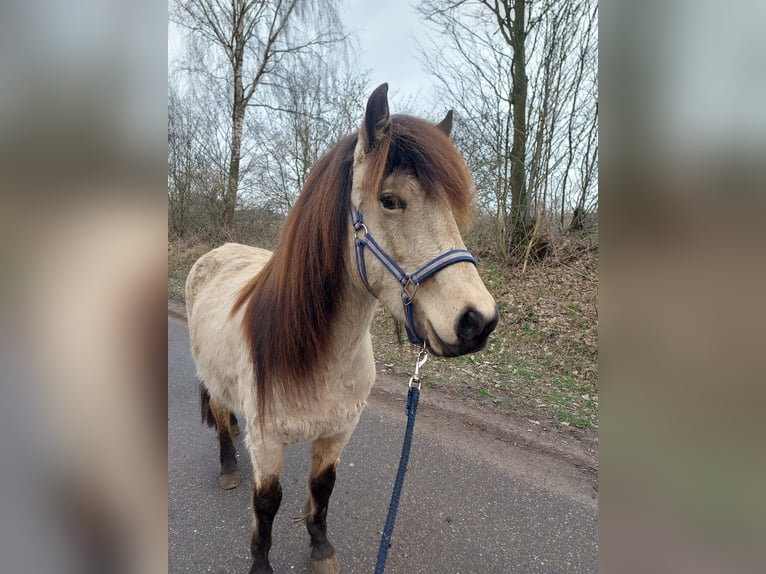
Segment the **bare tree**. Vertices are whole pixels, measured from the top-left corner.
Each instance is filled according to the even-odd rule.
[[[168,94],[168,232],[170,237],[181,237],[187,229],[190,214],[192,198],[192,177],[195,161],[194,134],[194,125],[189,119],[182,108],[182,104],[176,91],[171,89]]]
[[[585,225],[585,215],[588,210],[586,203],[590,191],[595,182],[598,171],[598,145],[597,141],[598,131],[598,107],[596,104],[595,111],[592,116],[592,122],[588,130],[585,148],[589,153],[583,155],[581,161],[580,169],[581,179],[581,187],[570,225],[570,230],[575,231],[584,229]],[[594,203],[597,202],[598,196],[595,194]]]
[[[582,158],[591,157],[597,123],[590,107],[596,100],[590,89],[590,82],[595,80],[595,69],[590,66],[595,47],[595,29],[597,6],[592,0],[554,0],[545,5],[545,9],[528,38],[531,54],[528,66],[532,71],[528,116],[529,139],[535,143],[527,159],[529,167],[528,185],[535,223],[527,243],[524,260],[526,264],[532,254],[546,254],[555,233],[564,229],[564,216],[572,207],[571,198],[575,193],[573,188],[580,172],[576,165]],[[588,177],[584,194],[590,193],[592,178]],[[555,218],[556,202],[560,205],[559,218]],[[584,207],[575,212],[582,214]]]
[[[173,20],[190,31],[192,40],[217,48],[217,52],[197,51],[204,57],[197,70],[226,84],[230,91],[230,116],[229,153],[226,188],[222,198],[223,204],[221,224],[225,230],[231,230],[238,195],[244,126],[247,108],[257,90],[263,85],[278,84],[284,79],[285,59],[292,54],[305,53],[343,38],[339,17],[333,0],[219,0],[178,0],[170,13]]]
[[[578,41],[572,43],[572,50],[575,55],[573,66],[574,70],[572,82],[573,90],[569,99],[570,108],[567,120],[567,147],[566,162],[562,175],[563,180],[560,201],[559,221],[563,229],[567,210],[568,185],[571,171],[578,157],[591,158],[585,162],[593,167],[581,179],[581,192],[573,213],[573,228],[579,227],[577,214],[584,215],[586,197],[590,193],[597,154],[597,130],[598,124],[596,83],[597,71],[595,50],[596,46],[595,30],[597,22],[598,6],[597,2],[586,2],[583,10],[578,12],[581,18],[577,23],[579,30]]]
[[[571,209],[573,189],[577,187],[577,205],[586,203],[582,196],[591,197],[595,181],[597,137],[595,113],[595,75],[597,9],[596,0],[463,0],[447,3],[431,0],[421,4],[421,13],[439,32],[440,40],[421,50],[426,67],[440,80],[444,94],[454,102],[458,110],[456,136],[474,172],[484,208],[495,214],[497,243],[504,255],[530,253],[542,233],[552,225],[555,201]]]
[[[427,21],[435,25],[441,37],[435,40],[429,45],[420,47],[423,66],[440,81],[440,98],[456,109],[453,136],[472,170],[476,184],[480,206],[485,210],[494,214],[495,235],[500,253],[505,253],[506,226],[508,221],[508,175],[510,142],[496,118],[511,118],[510,97],[507,88],[510,84],[509,67],[504,64],[509,60],[501,45],[494,42],[486,33],[488,18],[463,6],[447,6],[434,2],[422,3],[420,10]],[[492,56],[479,57],[481,51]]]
[[[511,94],[513,121],[513,142],[510,154],[511,167],[510,182],[512,199],[511,208],[511,231],[510,235],[511,247],[519,245],[526,239],[527,229],[528,201],[526,183],[526,148],[527,132],[526,115],[527,93],[526,52],[526,39],[528,32],[526,25],[526,8],[527,0],[481,0],[482,4],[492,12],[496,19],[500,34],[512,51],[511,74],[512,79]]]
[[[463,121],[472,132],[477,145],[465,153],[476,162],[472,166],[495,192],[489,202],[495,206],[498,239],[503,253],[513,250],[527,236],[529,202],[527,192],[526,146],[527,136],[526,122],[527,86],[525,41],[528,33],[525,0],[466,0],[446,5],[435,0],[430,0],[421,4],[420,11],[427,21],[433,23],[449,40],[450,46],[438,42],[430,49],[422,49],[426,65],[440,80],[445,90],[456,103]],[[438,59],[430,57],[436,49],[440,50]],[[485,157],[478,157],[476,152],[483,149]]]
[[[314,165],[332,144],[358,127],[359,110],[364,108],[368,81],[366,73],[357,71],[343,54],[328,54],[323,60],[311,57],[292,58],[291,73],[282,85],[269,90],[268,97],[259,100],[251,119],[261,127],[252,129],[255,147],[252,162],[249,200],[277,212],[286,214]]]
[[[217,239],[221,208],[221,198],[225,188],[226,179],[221,167],[225,153],[216,153],[215,142],[217,138],[217,118],[208,115],[209,106],[201,105],[198,95],[192,92],[179,93],[177,87],[171,84],[168,95],[168,231],[171,238],[195,236],[207,239]]]

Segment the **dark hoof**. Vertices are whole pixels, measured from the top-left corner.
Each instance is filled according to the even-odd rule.
[[[311,560],[311,570],[312,574],[339,574],[341,570],[339,562],[336,555],[334,555],[329,558],[322,560]]]
[[[273,570],[270,565],[266,564],[267,565],[260,565],[251,567],[249,574],[273,574]]]
[[[221,474],[219,477],[219,484],[222,489],[227,490],[234,489],[240,484],[241,480],[240,472],[237,470],[233,472],[226,474]]]

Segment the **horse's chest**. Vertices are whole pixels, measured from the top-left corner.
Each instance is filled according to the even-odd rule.
[[[358,377],[352,382],[347,379],[334,379],[317,399],[307,404],[297,412],[280,418],[277,422],[278,429],[287,443],[295,443],[352,431],[358,423],[360,416],[366,405],[366,401],[374,380],[374,364],[371,376]]]
[[[305,409],[299,416],[281,417],[277,422],[277,429],[285,444],[292,444],[305,441],[313,440],[317,438],[334,436],[338,434],[352,431],[358,423],[360,416],[366,405],[366,401],[338,400],[334,401],[318,401],[309,409]]]

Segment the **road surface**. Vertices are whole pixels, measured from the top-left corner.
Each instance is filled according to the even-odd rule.
[[[597,502],[591,476],[566,460],[516,447],[428,409],[421,403],[404,490],[385,572],[392,574],[597,573]],[[217,443],[214,432],[200,423],[197,386],[185,322],[168,318],[168,375],[169,573],[174,574],[245,574],[250,567],[252,468],[241,436],[236,439],[242,484],[232,492],[219,489]],[[328,515],[328,531],[345,573],[372,573],[399,458],[404,429],[405,379],[400,400],[374,393],[341,459]],[[294,524],[292,518],[301,513],[309,466],[308,445],[299,445],[286,450],[282,505],[275,521],[270,559],[275,572],[309,573],[309,539],[303,523]]]

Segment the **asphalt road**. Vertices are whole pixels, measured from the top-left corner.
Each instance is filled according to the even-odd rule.
[[[392,574],[566,573],[571,574],[597,572],[597,499],[586,474],[565,460],[515,447],[420,406],[412,451],[386,571]],[[249,547],[251,528],[251,465],[241,435],[236,442],[243,482],[236,490],[224,491],[218,487],[218,453],[214,432],[200,423],[197,386],[185,322],[168,318],[168,375],[169,573],[247,573],[250,564]],[[342,457],[328,515],[328,531],[345,573],[372,573],[399,458],[405,423],[403,403],[407,381],[403,381],[401,401],[374,395]],[[309,539],[303,523],[294,524],[292,518],[301,513],[310,461],[307,445],[297,445],[286,452],[282,505],[274,523],[271,562],[275,572],[309,573]]]

